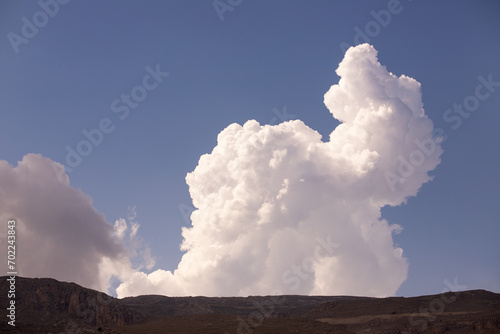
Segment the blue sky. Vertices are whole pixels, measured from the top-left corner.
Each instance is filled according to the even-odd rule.
[[[139,233],[157,261],[154,269],[174,270],[181,259],[181,228],[190,226],[179,208],[192,207],[185,176],[194,170],[201,155],[210,152],[217,143],[217,135],[231,123],[243,124],[252,118],[263,124],[280,124],[283,110],[319,132],[325,141],[339,123],[331,117],[323,102],[323,94],[340,79],[334,72],[343,57],[342,43],[355,44],[356,28],[366,33],[368,28],[376,29],[357,42],[369,42],[377,49],[380,63],[396,75],[404,74],[421,82],[425,113],[446,136],[440,165],[430,174],[435,177],[404,205],[382,209],[384,219],[403,226],[403,231],[394,237],[395,244],[403,249],[409,264],[408,278],[396,293],[405,296],[438,293],[447,287],[443,280],[457,281],[468,289],[480,288],[500,292],[499,242],[500,228],[498,157],[500,89],[498,83],[467,118],[446,111],[473,95],[482,79],[500,82],[500,3],[493,1],[401,1],[385,26],[377,24],[371,11],[379,11],[398,4],[393,1],[244,1],[219,16],[211,1],[74,1],[59,5],[58,12],[25,43],[13,46],[7,35],[12,32],[22,36],[23,16],[33,22],[33,15],[42,9],[37,2],[1,2],[0,7],[0,35],[4,36],[0,48],[0,158],[15,166],[27,153],[37,153],[66,165],[67,145],[74,149],[84,137],[82,131],[97,128],[102,119],[110,119],[114,128],[69,174],[71,185],[92,197],[94,207],[111,223],[129,213],[129,208],[135,207],[140,228]],[[143,78],[158,65],[161,71],[170,73],[122,121],[111,107],[112,102],[143,83]]]

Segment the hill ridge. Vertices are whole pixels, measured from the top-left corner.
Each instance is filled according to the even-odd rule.
[[[219,333],[226,331],[237,333],[251,333],[294,332],[298,330],[303,333],[343,332],[384,333],[396,332],[419,333],[433,332],[454,333],[500,333],[500,294],[481,289],[411,297],[396,296],[383,298],[356,296],[306,296],[300,295],[225,297],[144,295],[119,299],[98,291],[86,288],[71,282],[63,282],[50,278],[26,278],[17,276],[16,281],[17,330],[22,327],[21,333],[128,333],[164,333],[167,327],[169,333]],[[0,323],[0,332],[8,332],[14,330],[2,316]],[[0,278],[0,290],[8,291],[8,275]],[[7,294],[0,294],[0,305],[8,305]]]

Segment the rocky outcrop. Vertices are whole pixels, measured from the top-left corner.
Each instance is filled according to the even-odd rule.
[[[120,326],[134,324],[144,321],[145,315],[125,305],[119,300],[97,291],[85,288],[73,283],[60,282],[50,278],[31,279],[16,277],[16,307],[19,311],[17,321],[30,323],[53,323],[64,319],[73,318],[81,320],[85,324],[92,326]],[[0,277],[0,291],[7,291],[7,277]],[[7,301],[6,296],[0,294],[0,305],[6,305]]]

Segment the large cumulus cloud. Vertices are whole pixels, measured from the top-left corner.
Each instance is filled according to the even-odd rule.
[[[197,167],[186,177],[195,210],[191,215],[192,227],[182,229],[184,255],[175,271],[159,269],[148,274],[141,270],[153,268],[154,260],[137,235],[139,225],[133,209],[127,220],[119,219],[112,225],[93,207],[91,198],[71,185],[62,165],[36,154],[28,154],[14,167],[0,160],[0,221],[16,218],[18,241],[18,270],[20,275],[34,277],[47,276],[106,291],[113,275],[122,281],[116,292],[120,297],[143,294],[190,295],[311,294],[342,294],[380,296],[393,295],[406,278],[408,266],[402,250],[394,245],[393,238],[402,228],[381,218],[381,208],[386,205],[398,205],[415,195],[423,184],[431,179],[428,173],[439,164],[442,151],[438,138],[432,138],[433,125],[424,113],[419,83],[412,78],[394,75],[378,62],[376,49],[366,44],[349,49],[337,70],[340,80],[325,93],[325,105],[341,124],[331,131],[329,141],[322,141],[322,136],[299,120],[264,126],[251,119],[243,125],[231,124],[219,134],[213,151],[200,157]]]
[[[393,295],[406,278],[408,265],[401,249],[394,246],[392,236],[402,228],[381,219],[380,209],[386,205],[398,205],[415,195],[423,184],[432,178],[427,174],[439,164],[442,151],[437,140],[432,137],[433,124],[424,113],[419,82],[410,77],[394,75],[378,62],[376,49],[365,44],[349,49],[337,70],[341,80],[325,94],[325,105],[341,124],[332,131],[329,141],[323,142],[319,134],[299,120],[285,122],[278,125],[261,125],[252,119],[243,125],[231,124],[218,135],[217,145],[210,154],[203,155],[194,171],[185,177],[196,210],[191,214],[192,226],[181,231],[184,238],[181,249],[186,252],[175,271],[158,270],[148,275],[139,271],[122,278],[123,282],[117,289],[119,296],[153,293],[172,295],[239,295],[276,293],[295,294],[346,294],[380,296]]]

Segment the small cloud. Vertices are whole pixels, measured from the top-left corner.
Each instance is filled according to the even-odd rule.
[[[115,235],[116,235],[118,239],[122,240],[124,237],[127,231],[127,226],[126,222],[122,217],[115,222],[114,227]]]

